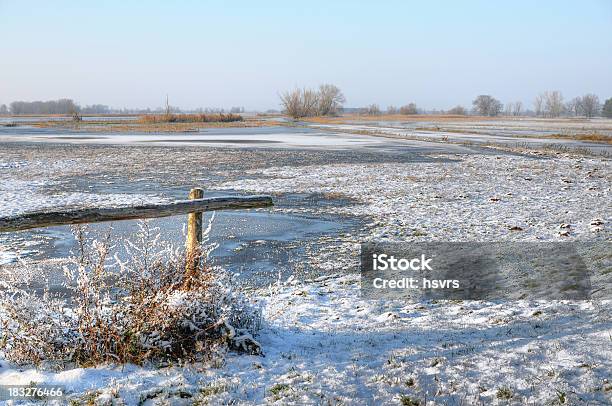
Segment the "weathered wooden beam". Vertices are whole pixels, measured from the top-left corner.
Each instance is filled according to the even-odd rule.
[[[109,208],[88,208],[80,209],[36,212],[6,217],[0,217],[0,232],[10,232],[35,228],[62,225],[102,222],[147,218],[165,217],[186,214],[193,212],[201,212],[221,210],[233,210],[268,207],[273,205],[272,197],[265,195],[256,195],[243,197],[217,197],[189,200],[183,200],[165,203]]]

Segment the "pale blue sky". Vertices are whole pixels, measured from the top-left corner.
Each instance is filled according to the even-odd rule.
[[[0,102],[71,97],[81,104],[103,103],[116,107],[159,107],[169,92],[171,104],[185,108],[241,105],[249,109],[278,108],[278,92],[296,86],[314,86],[320,83],[336,83],[345,93],[348,106],[403,104],[414,101],[422,108],[448,108],[460,103],[468,107],[476,94],[490,93],[504,102],[520,100],[530,107],[534,96],[544,90],[561,90],[566,99],[592,91],[602,98],[612,97],[612,1],[394,1],[240,1],[220,2],[192,1],[0,1]]]

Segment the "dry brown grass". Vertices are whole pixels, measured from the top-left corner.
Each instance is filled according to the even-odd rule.
[[[356,121],[362,121],[366,122],[371,121],[390,121],[413,122],[419,122],[424,121],[428,122],[467,121],[490,121],[499,120],[500,117],[467,116],[463,115],[442,115],[420,114],[411,115],[393,114],[392,115],[386,114],[377,115],[373,116],[369,115],[353,114],[347,114],[335,117],[318,117],[304,118],[303,121],[328,124],[341,124]]]
[[[158,115],[152,114],[141,116],[138,121],[141,123],[149,124],[154,123],[207,123],[216,122],[221,123],[243,121],[243,117],[241,115],[230,113],[226,114],[222,113],[216,114],[174,114],[162,114]]]
[[[511,116],[497,116],[493,117],[487,116],[461,115],[439,114],[419,114],[413,115],[391,114],[385,114],[370,116],[363,114],[345,114],[340,116],[330,117],[316,117],[304,118],[300,120],[317,123],[332,124],[344,124],[350,122],[361,121],[365,122],[376,121],[420,122],[478,122],[497,121],[501,120],[506,121],[523,121],[527,120],[541,122],[557,122],[580,123],[589,123],[590,119],[570,117],[549,118],[537,117]]]
[[[570,139],[574,140],[594,142],[599,143],[612,144],[612,136],[594,132],[595,133],[571,134],[554,134],[546,136],[544,138],[566,139]]]
[[[184,132],[193,132],[208,128],[237,128],[279,126],[285,123],[278,121],[269,121],[254,117],[252,118],[246,118],[241,121],[219,122],[170,122],[144,123],[137,120],[133,121],[119,120],[83,121],[77,124],[67,121],[55,121],[49,120],[32,123],[30,125],[41,128],[64,128],[74,130],[81,130],[89,132],[100,132],[119,133],[142,132],[150,133],[163,132],[181,133]]]

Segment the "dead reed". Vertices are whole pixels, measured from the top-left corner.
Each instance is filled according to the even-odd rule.
[[[222,122],[220,123],[243,121],[243,117],[240,115],[231,113],[223,114],[225,113],[205,114],[176,114],[170,113],[168,114],[160,114],[144,115],[140,117],[138,121],[141,123],[149,124],[154,123],[203,123]]]

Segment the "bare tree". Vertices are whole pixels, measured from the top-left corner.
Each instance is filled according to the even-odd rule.
[[[563,98],[561,92],[557,91],[548,91],[543,93],[544,104],[544,108],[545,112],[548,117],[558,117],[562,114],[564,109]]]
[[[298,118],[303,117],[302,106],[302,94],[301,90],[296,88],[295,90],[287,91],[280,95],[281,100],[285,113],[294,118]]]
[[[566,105],[566,110],[570,113],[576,116],[580,115],[582,110],[582,99],[579,97],[575,97],[569,101]]]
[[[0,115],[7,115],[9,112],[7,107],[6,104],[2,104],[0,107]]]
[[[493,97],[489,95],[479,95],[473,102],[474,108],[478,114],[485,116],[497,116],[501,112],[503,108],[503,104],[499,101]]]
[[[387,114],[394,115],[398,113],[398,108],[392,105],[387,107],[386,112]]]
[[[514,102],[512,114],[515,116],[520,116],[522,112],[522,109],[523,105],[521,101]]]
[[[304,88],[302,91],[302,102],[301,109],[303,117],[309,117],[316,116],[318,113],[319,99],[319,95],[316,91],[309,89]]]
[[[319,86],[318,99],[318,115],[336,115],[341,108],[343,104],[346,100],[340,89],[334,85],[330,84],[323,84]]]
[[[280,94],[281,103],[286,113],[293,118],[310,117],[320,115],[335,115],[341,109],[345,99],[340,89],[333,85],[329,84],[322,84],[318,90],[306,89],[296,89]]]
[[[536,116],[540,116],[543,114],[544,108],[544,98],[543,94],[540,94],[535,97],[534,102],[534,108]]]
[[[602,115],[607,118],[612,118],[612,98],[610,98],[606,100],[602,109]]]
[[[405,105],[400,108],[400,114],[405,115],[414,115],[418,113],[417,106],[415,103],[410,103],[407,105]]]
[[[590,118],[598,114],[600,110],[601,106],[598,96],[594,94],[585,94],[581,99],[581,103],[582,111],[586,117]]]
[[[371,104],[363,109],[364,114],[371,115],[380,115],[381,113],[380,107],[376,104]]]
[[[456,115],[467,115],[467,110],[462,106],[458,105],[449,110],[448,110],[447,114]]]

